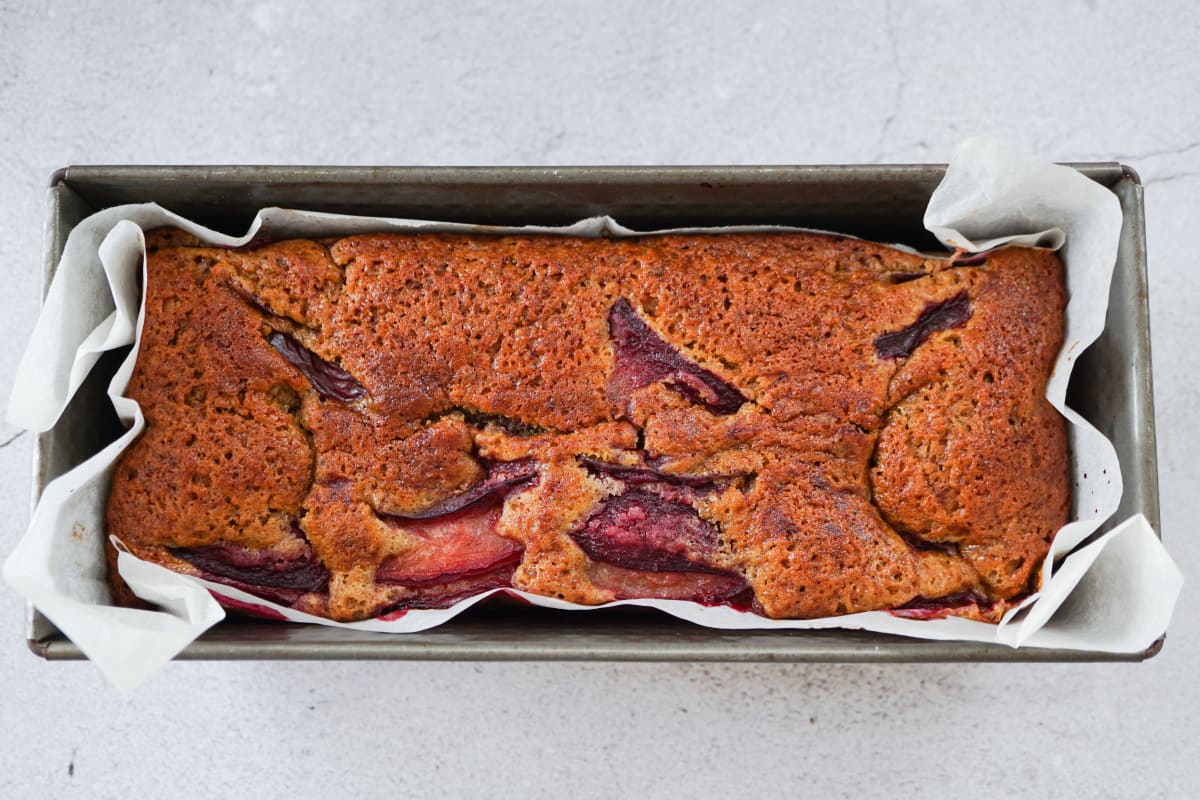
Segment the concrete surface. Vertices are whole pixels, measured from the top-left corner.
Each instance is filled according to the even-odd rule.
[[[968,132],[995,131],[1060,160],[1123,160],[1138,168],[1146,182],[1165,539],[1191,581],[1196,577],[1200,499],[1190,467],[1200,448],[1194,313],[1200,302],[1193,237],[1200,180],[1200,101],[1196,97],[1200,11],[1187,2],[797,4],[664,2],[556,3],[208,3],[22,3],[0,2],[0,252],[1,392],[7,397],[19,349],[33,322],[46,177],[69,163],[359,163],[363,164],[816,163],[943,160]],[[175,664],[129,700],[118,697],[89,664],[43,664],[24,649],[19,598],[0,588],[0,797],[413,796],[745,797],[1196,796],[1198,684],[1191,669],[1200,654],[1196,592],[1187,586],[1163,654],[1144,665],[725,666],[500,664]],[[26,522],[30,436],[0,429],[0,502],[7,511],[0,551],[8,551]]]

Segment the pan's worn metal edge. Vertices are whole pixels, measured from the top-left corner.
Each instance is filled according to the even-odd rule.
[[[51,178],[46,197],[47,215],[43,231],[43,259],[41,279],[39,286],[39,309],[44,303],[61,254],[67,233],[62,230],[64,221],[61,203],[62,192],[59,188],[67,170],[63,168],[55,171]],[[61,636],[53,625],[30,603],[26,603],[25,628],[27,642],[31,650],[44,658],[49,658],[49,645],[45,640],[56,635]],[[34,510],[48,480],[46,473],[46,456],[52,431],[35,433],[32,455],[30,513]]]
[[[419,183],[458,182],[510,184],[546,177],[565,183],[590,183],[617,179],[648,182],[693,183],[697,177],[727,175],[741,183],[754,182],[792,181],[798,177],[878,181],[881,176],[900,175],[909,179],[920,176],[939,180],[948,166],[944,163],[911,163],[901,164],[809,165],[639,165],[617,166],[591,165],[540,166],[352,166],[256,165],[71,165],[52,174],[51,184],[67,182],[75,186],[118,180],[128,183],[170,180],[211,184],[226,181],[237,183],[262,182],[287,184],[297,182],[343,182],[392,184],[399,176]],[[1109,187],[1131,169],[1117,162],[1064,162],[1064,164]]]
[[[1165,636],[1141,653],[1119,654],[908,639],[858,631],[740,632],[717,631],[657,619],[645,626],[607,623],[584,625],[568,621],[531,628],[501,619],[485,622],[462,620],[425,633],[400,636],[365,635],[317,626],[283,626],[267,623],[222,623],[185,649],[179,660],[244,659],[350,660],[366,659],[473,660],[822,662],[973,661],[1139,661],[1159,653]],[[253,185],[310,190],[323,184],[367,184],[383,189],[395,184],[424,187],[515,187],[542,182],[578,187],[619,180],[622,186],[663,186],[710,190],[739,186],[789,186],[789,182],[858,183],[895,179],[932,190],[944,172],[945,164],[906,165],[678,167],[334,167],[77,166],[57,170],[50,178],[42,289],[43,299],[69,230],[92,206],[88,195],[115,187],[120,192],[150,192],[154,185],[211,190]],[[1130,411],[1138,416],[1136,465],[1126,486],[1135,489],[1136,505],[1158,530],[1158,489],[1155,457],[1142,187],[1135,171],[1123,164],[1107,163],[1068,164],[1117,193],[1126,219],[1124,250],[1137,294],[1129,304],[1139,335],[1134,343],[1133,373],[1138,380]],[[84,658],[83,654],[31,606],[26,625],[29,649],[49,660]],[[35,437],[33,487],[34,504],[46,485],[53,431]]]
[[[1144,188],[1134,168],[1121,164],[1124,180],[1113,186],[1122,201],[1128,244],[1135,268],[1132,272],[1134,289],[1129,308],[1133,318],[1135,336],[1134,385],[1136,393],[1133,404],[1137,416],[1141,446],[1137,468],[1139,473],[1133,487],[1140,492],[1136,506],[1142,509],[1153,528],[1161,539],[1159,482],[1157,468],[1157,440],[1154,413],[1151,328],[1149,300],[1149,284],[1144,205]]]
[[[462,619],[426,632],[400,635],[382,635],[312,626],[233,622],[219,626],[184,650],[178,660],[287,660],[566,661],[664,662],[669,661],[809,663],[820,662],[1050,662],[1139,661],[1157,652],[1162,640],[1143,653],[1114,654],[1060,649],[1012,648],[1004,645],[922,640],[851,630],[777,631],[724,631],[701,628],[645,615],[549,624],[545,615],[504,619],[498,610],[487,618]],[[68,640],[59,637],[39,644],[39,654],[50,659],[77,659],[83,656]]]

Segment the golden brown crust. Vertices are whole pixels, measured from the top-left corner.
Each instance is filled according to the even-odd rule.
[[[229,545],[295,560],[310,548],[328,582],[288,588],[284,602],[338,619],[359,619],[424,601],[418,584],[378,579],[396,559],[425,546],[430,532],[411,518],[481,483],[491,463],[531,463],[537,479],[516,482],[496,517],[465,522],[520,545],[502,584],[585,603],[610,601],[638,579],[589,556],[572,536],[603,502],[629,487],[586,467],[586,459],[631,467],[649,458],[661,476],[723,476],[685,501],[720,533],[705,570],[746,579],[757,608],[771,617],[812,617],[968,597],[949,613],[992,620],[1031,586],[1052,535],[1068,518],[1068,461],[1064,420],[1046,402],[1043,391],[1061,340],[1064,293],[1061,262],[1047,251],[1012,248],[990,253],[983,265],[963,266],[870,243],[810,234],[663,236],[624,240],[444,235],[367,235],[328,242],[288,241],[245,251],[205,248],[177,231],[150,232],[146,324],[129,395],[142,403],[148,430],[116,466],[107,524],[136,555],[187,573],[204,574],[189,549]],[[719,412],[663,379],[617,395],[611,312],[623,299],[652,334],[745,399],[733,412]],[[362,392],[339,399],[324,393],[271,342],[283,334],[322,361],[344,369]],[[465,580],[440,588],[442,598],[473,586]],[[903,333],[928,322],[924,338]]]

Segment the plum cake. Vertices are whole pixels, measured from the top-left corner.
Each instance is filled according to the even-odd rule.
[[[1065,294],[1062,263],[1052,251],[1012,247],[977,255],[930,256],[837,236],[795,233],[664,235],[619,239],[486,235],[386,234],[271,242],[235,250],[207,246],[175,229],[149,232],[145,326],[128,395],[142,405],[147,428],[114,468],[107,529],[138,557],[312,614],[348,621],[446,605],[489,589],[510,588],[587,605],[629,598],[665,598],[728,605],[774,618],[809,618],[880,609],[915,617],[957,615],[991,622],[1033,589],[1051,537],[1068,518],[1069,490],[1065,422],[1044,396],[1062,337]],[[134,599],[112,570],[116,597]]]

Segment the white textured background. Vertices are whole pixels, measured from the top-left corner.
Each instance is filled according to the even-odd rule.
[[[960,3],[948,2],[703,4],[699,2],[257,3],[110,3],[0,2],[0,333],[7,342],[0,365],[0,392],[7,396],[21,343],[34,322],[46,180],[53,169],[72,163],[553,164],[941,162],[968,132],[997,132],[1057,160],[1122,160],[1138,168],[1146,184],[1163,522],[1167,545],[1194,583],[1200,498],[1194,479],[1200,397],[1194,316],[1200,301],[1195,235],[1200,173],[1200,9],[1190,2]],[[0,588],[0,798],[389,796],[812,797],[1198,796],[1199,643],[1195,583],[1185,589],[1163,654],[1142,665],[1041,665],[757,666],[501,664],[174,664],[132,699],[119,699],[89,664],[41,663],[22,644],[20,599]],[[1,553],[8,551],[26,522],[31,436],[0,428]]]

